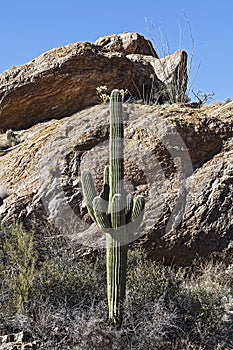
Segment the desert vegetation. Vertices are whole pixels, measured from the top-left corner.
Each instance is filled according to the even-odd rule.
[[[232,318],[233,278],[232,261],[227,264],[219,262],[195,262],[190,268],[176,268],[149,260],[145,252],[133,247],[129,250],[126,295],[124,306],[124,316],[121,328],[114,327],[108,320],[108,309],[106,292],[105,251],[91,252],[87,255],[82,254],[78,243],[69,237],[60,235],[51,228],[38,227],[34,223],[29,230],[18,224],[1,227],[0,274],[1,281],[0,290],[0,329],[2,334],[13,332],[25,331],[30,339],[35,339],[46,349],[148,349],[229,349],[233,348],[232,337]]]
[[[70,349],[77,350],[88,349],[124,350],[141,349],[228,350],[233,348],[232,336],[233,306],[233,259],[223,262],[215,260],[203,261],[195,260],[189,267],[167,266],[158,261],[149,259],[146,251],[139,249],[136,242],[128,245],[128,258],[120,260],[124,265],[122,296],[115,304],[120,311],[120,323],[117,315],[109,315],[109,301],[113,297],[107,292],[107,285],[113,285],[111,292],[115,293],[117,286],[113,287],[116,279],[110,279],[122,269],[112,259],[106,261],[106,250],[83,248],[75,238],[60,232],[50,224],[44,225],[41,220],[33,221],[27,216],[24,223],[13,222],[0,225],[0,335],[22,332],[39,349]],[[89,208],[89,213],[107,234],[112,233],[115,211],[110,212],[108,207],[103,210],[98,210],[102,198],[109,199],[109,168],[106,166],[104,174],[104,190],[101,196],[108,194],[107,197],[97,197],[93,181],[88,173],[83,170],[81,179],[84,192],[85,205],[95,203]],[[132,197],[129,205],[131,217],[123,218],[123,225],[133,218],[134,208]],[[118,259],[120,248],[111,255]],[[117,116],[121,115],[121,110],[116,109]],[[142,203],[135,199],[134,203]],[[85,193],[85,178],[87,187]],[[87,199],[91,191],[91,198]],[[109,270],[114,266],[115,270]],[[98,217],[100,211],[102,216]]]
[[[44,202],[45,196],[34,198],[35,191],[8,202],[13,205],[21,201],[21,208],[16,207],[13,216],[3,216],[5,223],[0,225],[0,348],[2,335],[22,334],[39,349],[111,349],[116,350],[149,349],[226,350],[233,349],[233,267],[233,258],[221,262],[217,259],[224,253],[219,252],[215,259],[190,261],[198,252],[192,255],[193,247],[186,254],[190,259],[186,267],[174,265],[163,265],[156,254],[151,261],[146,250],[139,249],[137,242],[131,243],[127,236],[137,231],[143,217],[145,197],[133,191],[128,195],[123,186],[124,170],[123,147],[123,116],[122,101],[156,106],[157,111],[166,105],[178,103],[184,107],[197,108],[206,103],[214,95],[198,91],[195,95],[197,102],[190,104],[187,86],[186,54],[179,67],[173,65],[171,71],[176,73],[170,81],[166,68],[171,58],[157,62],[160,74],[165,77],[161,91],[155,83],[155,75],[150,75],[149,86],[142,82],[142,90],[137,97],[132,96],[128,89],[117,90],[110,96],[106,84],[96,88],[100,103],[110,102],[110,151],[109,164],[105,168],[103,176],[103,191],[98,195],[94,185],[94,179],[88,169],[82,169],[79,180],[80,159],[85,156],[83,152],[97,145],[92,140],[98,133],[84,141],[82,152],[78,154],[78,162],[73,163],[68,154],[64,173],[68,178],[64,191],[69,199],[77,198],[78,216],[83,211],[86,222],[95,221],[106,234],[106,249],[84,247],[74,238],[52,226],[40,211],[40,202]],[[186,116],[180,120],[184,125],[179,129],[187,139],[192,151],[193,144],[200,140],[200,149],[194,149],[199,156],[200,150],[204,153],[203,162],[207,162],[222,146],[222,139],[229,140],[231,131],[228,122],[221,127],[218,136],[212,131],[221,125],[218,119],[213,118],[212,127],[206,116],[203,122],[200,116],[196,129],[194,119],[198,119],[198,112],[189,109],[190,120],[188,125]],[[230,167],[225,158],[225,177],[209,190],[207,197],[216,199],[210,211],[207,234],[213,234],[214,227],[221,227],[225,237],[230,231],[230,200],[231,180],[227,172]],[[0,150],[2,155],[18,146],[23,139],[17,137],[19,133],[9,130],[0,136]],[[5,199],[17,191],[9,191],[3,185],[0,189],[0,204],[4,210]],[[29,161],[40,149],[40,139],[39,148],[36,142],[30,143],[29,148],[35,145],[31,150]],[[205,208],[201,219],[206,218],[208,209],[202,202],[208,202],[199,195],[201,199],[198,205]],[[206,148],[212,136],[217,140],[212,149]],[[190,232],[191,225],[187,230],[187,236],[197,235],[199,227]],[[56,175],[56,168],[50,163],[49,175]],[[15,169],[26,160],[25,153],[16,164]],[[7,222],[14,217],[21,217],[21,222]],[[230,252],[231,240],[223,243]],[[24,198],[35,199],[35,202],[23,203]],[[179,125],[175,116],[171,121],[177,128]],[[89,120],[85,118],[85,130],[87,130]],[[55,209],[65,203],[57,201]],[[163,118],[171,117],[162,110]],[[198,156],[197,170],[202,165]],[[222,206],[224,213],[221,217],[219,211]],[[32,221],[33,214],[40,221]],[[175,251],[171,259],[180,254]],[[107,133],[99,138],[106,140]],[[164,159],[164,153],[160,150],[160,156]],[[215,164],[211,169],[211,177],[215,168]],[[185,231],[180,231],[177,235],[182,236]],[[171,246],[177,236],[171,238]],[[204,124],[204,139],[201,133]],[[136,129],[134,141],[138,139]],[[187,239],[183,244],[189,247]],[[232,102],[229,98],[224,104]],[[201,137],[195,138],[199,131]],[[193,214],[197,212],[194,204]],[[74,150],[79,151],[76,143]],[[102,123],[97,131],[102,129]],[[213,216],[218,212],[218,217]]]

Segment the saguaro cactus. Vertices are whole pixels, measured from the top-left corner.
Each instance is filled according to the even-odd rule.
[[[143,216],[144,204],[144,200],[143,196],[138,196],[133,201],[132,194],[125,194],[124,183],[124,134],[122,104],[122,97],[119,90],[113,90],[110,97],[110,145],[109,149],[110,153],[109,157],[110,165],[105,167],[104,174],[104,186],[103,191],[99,197],[97,195],[92,177],[88,170],[84,170],[81,175],[82,186],[85,202],[91,217],[106,233],[106,246],[107,252],[106,256],[107,274],[107,289],[109,312],[109,319],[116,325],[120,325],[122,321],[123,302],[125,297],[127,260],[128,235],[136,231],[139,227]]]

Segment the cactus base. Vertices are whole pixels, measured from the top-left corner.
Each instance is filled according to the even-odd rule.
[[[106,236],[106,242],[107,254],[106,258],[107,276],[107,290],[109,313],[109,319],[112,324],[116,326],[120,326],[122,322],[123,302],[125,298],[126,284],[127,260],[127,255],[128,245],[121,245],[120,240],[107,233]]]

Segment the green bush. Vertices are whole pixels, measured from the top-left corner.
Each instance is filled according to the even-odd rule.
[[[175,269],[149,260],[143,251],[129,249],[126,299],[124,305],[124,319],[120,329],[113,328],[108,320],[108,309],[105,291],[106,280],[105,261],[105,252],[96,254],[92,253],[89,257],[77,257],[77,246],[66,237],[51,238],[48,233],[42,231],[44,248],[38,235],[27,234],[21,227],[2,230],[1,240],[2,244],[0,273],[3,278],[0,293],[0,327],[4,332],[24,330],[34,339],[39,340],[45,349],[91,349],[122,350],[183,349],[196,350],[200,349],[225,350],[232,348],[232,317],[226,306],[233,296],[233,276],[232,267],[227,268],[224,264],[209,263],[192,269]],[[21,282],[18,271],[22,272],[23,280],[27,282],[28,289],[20,288],[24,298],[18,296],[16,284]],[[20,312],[18,307],[8,308],[11,303],[24,305]],[[36,250],[40,240],[40,252]],[[24,252],[27,259],[22,258]],[[10,283],[10,275],[14,277]]]
[[[103,259],[97,263],[91,263],[82,259],[76,262],[67,260],[62,260],[55,262],[52,260],[46,259],[40,266],[37,276],[37,279],[34,284],[34,295],[35,297],[42,295],[54,306],[59,306],[63,305],[73,307],[73,306],[83,304],[83,307],[92,305],[93,300],[99,301],[105,298],[105,270],[104,259]]]
[[[1,232],[1,242],[0,265],[0,275],[11,294],[11,298],[8,303],[15,308],[17,312],[21,312],[27,302],[28,302],[35,277],[35,267],[37,259],[37,254],[34,248],[34,231],[32,230],[28,232],[24,230],[21,224],[16,224],[8,228],[3,226],[0,228]]]

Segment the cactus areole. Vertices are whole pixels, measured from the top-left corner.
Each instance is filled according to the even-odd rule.
[[[110,97],[110,123],[109,166],[106,166],[104,172],[104,186],[103,191],[100,196],[97,195],[91,174],[88,170],[84,170],[81,175],[82,186],[84,198],[88,211],[91,217],[106,234],[106,243],[107,289],[109,313],[109,319],[115,325],[119,326],[122,321],[122,314],[126,288],[127,250],[129,240],[127,236],[137,231],[142,220],[144,208],[144,198],[140,195],[133,200],[132,195],[125,193],[124,184],[124,132],[122,102],[122,97],[119,90],[113,90]]]

